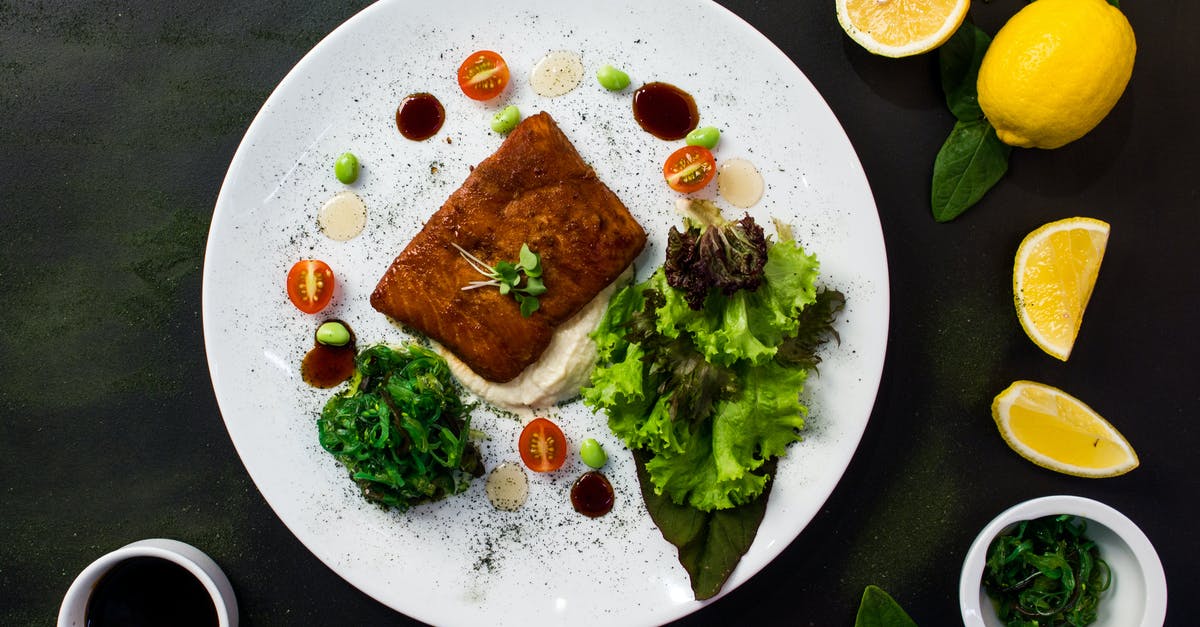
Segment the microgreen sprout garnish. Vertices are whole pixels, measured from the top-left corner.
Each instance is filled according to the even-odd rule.
[[[527,244],[522,244],[517,263],[506,261],[499,261],[493,268],[458,245],[451,243],[475,270],[489,280],[482,281],[472,281],[461,289],[468,290],[484,287],[497,287],[502,295],[511,295],[518,303],[523,317],[530,317],[540,306],[538,297],[547,291],[542,279],[542,269],[539,255],[531,250]],[[522,287],[522,275],[524,275],[524,284]]]

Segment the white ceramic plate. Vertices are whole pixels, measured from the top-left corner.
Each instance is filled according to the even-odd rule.
[[[1165,574],[1158,555],[1148,538],[1136,524],[1124,515],[1106,504],[1082,497],[1066,495],[1053,495],[1022,502],[1002,512],[983,529],[973,542],[965,558],[960,578],[959,600],[964,624],[968,627],[1004,627],[982,582],[989,546],[995,538],[1021,521],[1064,514],[1080,517],[1086,524],[1086,535],[1098,545],[1101,557],[1107,562],[1112,574],[1112,584],[1100,597],[1099,611],[1094,627],[1158,627],[1164,624],[1167,605],[1167,588]]]
[[[618,495],[615,511],[599,519],[584,518],[568,505],[569,486],[585,469],[574,456],[560,472],[531,478],[530,500],[519,513],[498,512],[486,501],[481,480],[463,495],[399,515],[364,503],[342,468],[318,446],[314,421],[330,393],[303,384],[298,369],[319,320],[334,316],[350,323],[361,343],[404,341],[404,334],[369,307],[368,295],[394,257],[476,164],[496,149],[503,140],[488,129],[494,110],[515,103],[526,114],[545,109],[652,236],[638,264],[642,278],[661,262],[676,196],[661,180],[661,164],[682,142],[663,142],[640,130],[631,116],[631,91],[607,93],[592,78],[598,66],[611,62],[629,71],[634,87],[656,79],[672,83],[694,95],[703,123],[724,130],[716,158],[747,157],[763,173],[768,189],[752,213],[770,231],[771,215],[793,224],[797,238],[822,261],[822,283],[845,292],[849,306],[839,325],[841,345],[830,349],[802,396],[812,410],[805,439],[782,461],[759,536],[725,587],[727,592],[757,572],[803,530],[837,484],[861,438],[874,401],[884,358],[888,319],[888,279],[884,245],[872,195],[854,151],[827,105],[795,65],[759,33],[723,8],[706,2],[564,2],[541,0],[505,5],[500,20],[494,3],[471,0],[438,3],[395,1],[373,5],[330,34],[289,73],[259,112],[234,157],[214,212],[204,271],[203,316],[211,376],[228,431],[248,471],[281,520],[321,560],[355,586],[404,614],[435,624],[655,624],[698,610],[684,569],[643,510],[631,459],[603,422],[576,401],[549,412],[573,442],[593,436],[611,453],[607,473]],[[332,163],[346,149],[357,153],[365,169],[353,187],[370,208],[366,231],[350,242],[334,242],[320,233],[314,217],[322,202],[344,188],[333,176]],[[303,315],[287,302],[282,279],[293,262],[309,256],[329,261],[339,279],[333,305],[319,316]],[[453,77],[460,60],[480,48],[499,51],[514,75],[507,92],[495,102],[477,103],[462,96]],[[538,97],[527,84],[531,68],[548,51],[579,52],[587,72],[580,87],[556,99]],[[446,123],[438,135],[422,143],[405,140],[396,131],[393,114],[403,96],[430,91],[446,106]],[[517,420],[480,409],[472,424],[491,434],[483,449],[488,468],[516,458]]]

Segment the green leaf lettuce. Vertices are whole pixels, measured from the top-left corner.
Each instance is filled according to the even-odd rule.
[[[643,284],[627,287],[615,296],[593,337],[600,351],[599,362],[582,394],[587,405],[607,412],[610,428],[632,448],[649,452],[646,468],[655,492],[703,512],[733,508],[750,502],[761,496],[769,478],[763,464],[784,453],[788,444],[799,440],[807,412],[798,399],[808,374],[799,364],[817,360],[775,360],[776,353],[801,330],[801,313],[818,299],[815,283],[819,267],[818,261],[790,239],[770,245],[762,284],[753,291],[742,290],[728,296],[718,289],[709,290],[702,309],[690,309],[684,292],[670,287],[661,268]],[[831,330],[832,318],[825,314],[819,321]],[[797,344],[815,351],[816,341]]]

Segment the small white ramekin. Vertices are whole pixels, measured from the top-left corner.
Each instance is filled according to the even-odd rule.
[[[79,574],[68,589],[60,609],[57,627],[84,627],[86,610],[89,598],[100,578],[120,562],[135,557],[154,557],[170,561],[183,567],[195,576],[204,586],[212,598],[220,627],[238,627],[239,619],[236,598],[228,578],[212,559],[191,545],[171,539],[147,539],[132,543],[104,555],[93,562]]]
[[[1161,627],[1165,619],[1167,600],[1167,589],[1164,571],[1159,557],[1146,535],[1128,518],[1116,510],[1098,501],[1076,496],[1054,495],[1025,501],[1007,509],[985,526],[973,542],[964,561],[960,579],[959,598],[963,621],[966,627],[1003,627],[982,584],[988,547],[994,538],[1020,521],[1052,515],[1068,514],[1084,519],[1086,523],[1086,535],[1097,543],[1101,557],[1109,564],[1113,577],[1112,586],[1101,595],[1098,619],[1091,627]]]

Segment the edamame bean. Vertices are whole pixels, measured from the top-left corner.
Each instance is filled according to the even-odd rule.
[[[630,83],[630,78],[626,73],[610,65],[604,65],[597,70],[596,77],[600,85],[604,88],[610,91],[619,91],[626,88]]]
[[[685,140],[688,145],[700,146],[712,150],[720,139],[720,131],[715,127],[709,126],[694,129],[686,136]]]
[[[518,107],[514,105],[510,105],[495,114],[491,122],[491,127],[493,131],[499,134],[507,134],[516,127],[520,120],[520,113]]]
[[[360,166],[358,159],[353,153],[345,152],[336,160],[334,168],[335,175],[339,181],[345,184],[350,184],[356,181],[359,175]]]
[[[335,321],[329,321],[321,324],[316,333],[316,339],[319,343],[332,346],[344,346],[350,342],[350,332],[342,323]]]
[[[589,438],[583,441],[580,446],[580,457],[585,464],[594,469],[600,469],[606,464],[607,456],[601,445],[595,439]]]

